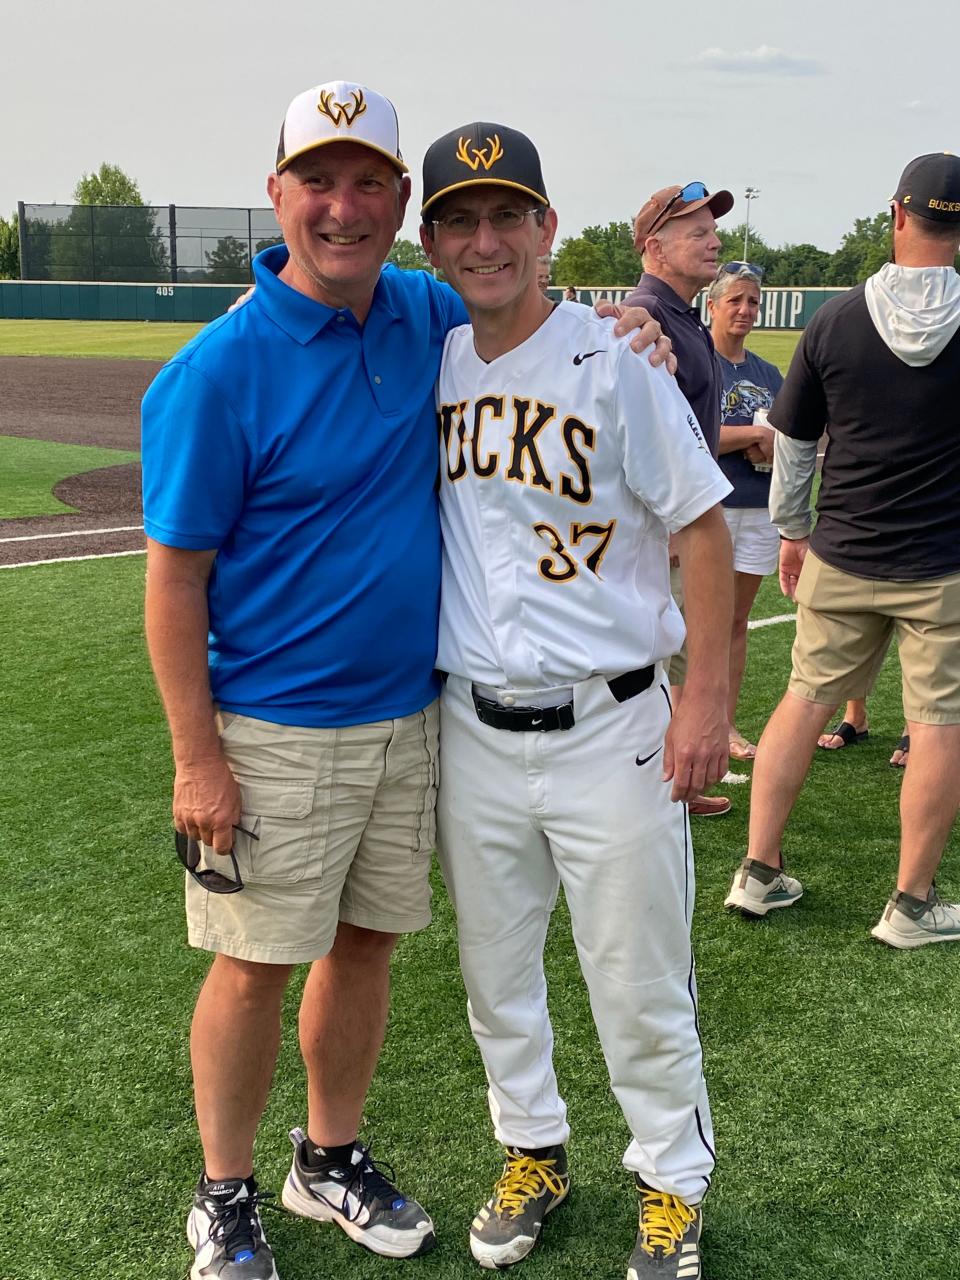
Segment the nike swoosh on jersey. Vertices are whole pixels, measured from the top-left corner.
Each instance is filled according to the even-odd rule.
[[[607,349],[598,349],[593,351],[578,354],[573,357],[573,364],[578,367],[583,361],[606,350]]]
[[[642,758],[638,755],[636,758],[636,766],[643,766],[656,756],[663,747],[658,747],[654,752]]]

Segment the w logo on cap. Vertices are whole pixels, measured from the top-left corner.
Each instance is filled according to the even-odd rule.
[[[350,91],[351,102],[345,103],[334,101],[332,91],[322,90],[317,108],[320,113],[328,117],[337,128],[343,123],[349,128],[359,116],[367,110],[366,104],[362,90]]]
[[[504,153],[500,142],[499,135],[495,134],[492,138],[487,136],[488,147],[471,147],[468,138],[460,137],[456,157],[475,172],[482,166],[488,172],[495,162],[502,158]]]

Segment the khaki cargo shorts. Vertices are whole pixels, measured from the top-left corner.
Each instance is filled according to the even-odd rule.
[[[896,635],[903,678],[903,707],[906,720],[935,725],[960,723],[960,574],[919,581],[892,581],[861,578],[835,569],[808,550],[797,586],[797,632],[793,650],[789,691],[809,701],[837,705],[849,699],[866,697],[872,689],[892,635]]]
[[[293,728],[223,711],[219,717],[221,743],[242,792],[242,812],[233,850],[245,888],[227,896],[209,893],[190,876],[185,877],[188,936],[192,946],[247,960],[283,964],[308,962],[324,956],[332,947],[339,920],[375,931],[402,933],[424,928],[431,920],[429,872],[435,840],[439,704],[435,702],[422,711],[400,719],[340,728]],[[230,869],[229,863],[204,846],[201,865]]]
[[[688,663],[686,638],[681,648],[677,653],[673,655],[665,665],[668,673],[668,681],[671,686],[683,686],[685,682]],[[684,600],[681,568],[671,565],[670,572],[670,587],[672,595],[682,615],[684,612]]]

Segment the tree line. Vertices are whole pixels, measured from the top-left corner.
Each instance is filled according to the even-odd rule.
[[[145,207],[136,183],[117,166],[103,163],[95,173],[82,175],[74,191],[76,206],[61,225],[30,218],[31,262],[42,263],[46,279],[169,280],[169,251],[152,209]],[[885,211],[856,220],[834,253],[808,243],[769,246],[757,228],[750,231],[748,259],[764,269],[763,283],[768,286],[806,286],[843,287],[857,284],[876,272],[890,257],[890,215]],[[565,238],[553,255],[551,283],[558,286],[626,286],[636,281],[642,273],[642,262],[633,244],[631,223],[623,221],[584,228],[579,236]],[[250,279],[247,242],[225,235],[204,255],[204,265],[180,273],[182,279],[234,283]],[[0,278],[20,278],[17,214],[8,219],[0,218]],[[398,237],[387,260],[404,269],[432,269],[419,243]],[[721,262],[742,259],[745,227],[718,228]],[[109,246],[110,266],[92,262],[96,236]],[[256,242],[255,252],[278,241],[267,239]],[[96,215],[82,206],[105,206]],[[960,271],[960,253],[955,264]]]

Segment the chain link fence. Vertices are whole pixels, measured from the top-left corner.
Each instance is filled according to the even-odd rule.
[[[157,283],[249,283],[252,258],[262,249],[283,240],[272,208],[75,205],[18,203],[21,276],[22,280]]]

